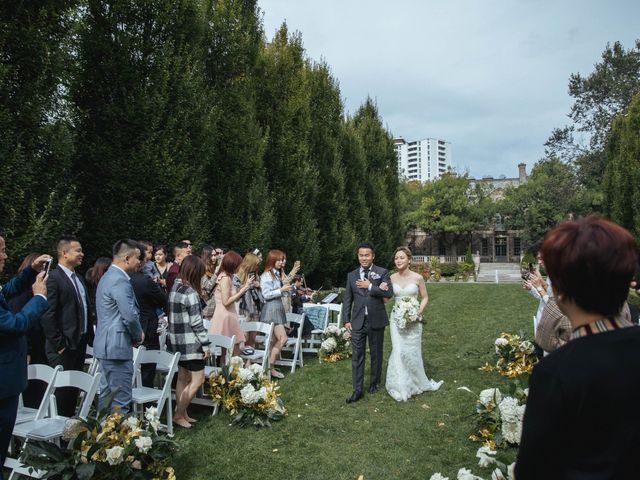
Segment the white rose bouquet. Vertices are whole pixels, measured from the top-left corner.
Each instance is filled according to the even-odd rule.
[[[407,296],[404,296],[396,299],[392,312],[392,318],[400,329],[407,328],[408,325],[422,321],[422,317],[418,315],[420,304],[416,298]]]

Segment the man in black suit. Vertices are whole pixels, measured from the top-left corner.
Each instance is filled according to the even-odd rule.
[[[141,269],[131,275],[131,282],[139,307],[139,318],[144,336],[143,346],[148,350],[159,350],[158,319],[157,311],[160,309],[167,311],[167,296],[156,282],[145,273],[143,272],[145,255],[144,246],[141,245],[140,268]],[[141,370],[142,382],[144,386],[153,387],[155,375],[155,364],[141,364]]]
[[[351,397],[347,399],[347,403],[358,401],[363,395],[364,367],[367,337],[370,345],[371,366],[369,392],[373,394],[377,392],[381,377],[384,333],[385,328],[389,323],[385,307],[384,298],[391,298],[393,294],[389,273],[386,269],[373,265],[375,254],[373,245],[368,242],[362,242],[358,248],[358,259],[361,266],[348,274],[342,309],[342,316],[346,327],[352,334],[352,374],[353,392]]]
[[[48,309],[42,318],[41,323],[46,338],[45,351],[51,367],[60,365],[66,370],[82,370],[84,366],[87,342],[91,325],[89,318],[90,307],[88,292],[83,276],[76,274],[75,269],[81,265],[84,256],[81,244],[76,238],[64,236],[57,243],[58,267],[50,272],[47,282],[48,298]],[[76,388],[69,387],[56,390],[58,412],[65,416],[74,416],[76,408],[78,392]]]

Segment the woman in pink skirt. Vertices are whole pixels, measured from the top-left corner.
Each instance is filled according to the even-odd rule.
[[[210,334],[217,334],[229,337],[235,335],[236,337],[233,355],[240,355],[240,343],[245,342],[245,335],[240,326],[238,315],[235,302],[239,301],[248,290],[250,288],[253,278],[249,276],[244,284],[237,292],[233,285],[232,280],[233,276],[237,271],[242,261],[242,257],[236,251],[230,251],[224,255],[217,279],[218,286],[215,290],[215,298],[216,308],[211,321]]]

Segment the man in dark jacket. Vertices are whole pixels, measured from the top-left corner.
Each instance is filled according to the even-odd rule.
[[[32,323],[37,322],[47,307],[47,291],[44,273],[37,275],[43,269],[46,262],[50,261],[51,257],[47,255],[42,255],[36,259],[30,267],[25,268],[22,272],[6,284],[0,287],[0,371],[2,371],[2,380],[0,384],[0,480],[3,478],[2,468],[15,422],[19,395],[27,387],[27,345],[25,335]],[[12,313],[7,303],[8,299],[20,294],[31,287],[34,296],[17,315]],[[5,262],[8,257],[6,253],[6,246],[4,236],[0,233],[0,273],[4,270]]]
[[[144,255],[143,246],[141,246],[141,269],[131,275],[131,283],[139,306],[140,322],[145,339],[142,345],[148,350],[160,350],[158,330],[158,316],[157,312],[160,308],[166,312],[167,296],[156,282],[150,278],[147,274],[142,271],[143,267]],[[155,375],[155,364],[142,364],[141,368],[142,382],[144,386],[153,387]]]

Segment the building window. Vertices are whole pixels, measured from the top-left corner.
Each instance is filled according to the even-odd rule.
[[[513,239],[513,252],[514,256],[520,256],[521,254],[521,239],[518,237],[517,237]]]
[[[481,241],[481,256],[485,257],[489,256],[489,250],[488,239],[486,238],[482,238]]]

